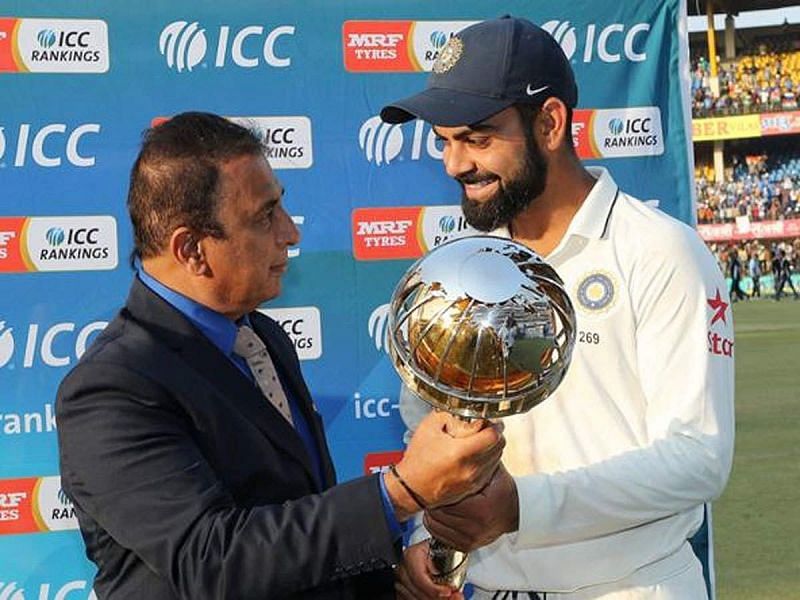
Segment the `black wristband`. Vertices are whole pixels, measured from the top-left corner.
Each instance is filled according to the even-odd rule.
[[[399,474],[394,464],[389,464],[389,470],[408,494],[423,511],[427,508],[427,504],[425,500],[408,485]]]

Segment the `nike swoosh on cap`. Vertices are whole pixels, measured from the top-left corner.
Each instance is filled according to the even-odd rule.
[[[526,89],[526,93],[530,96],[536,95],[537,94],[545,90],[550,86],[546,85],[536,89],[531,89],[531,87],[529,83]]]

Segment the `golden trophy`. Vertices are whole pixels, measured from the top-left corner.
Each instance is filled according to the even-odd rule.
[[[389,352],[395,367],[406,386],[433,407],[456,415],[467,421],[499,418],[528,411],[548,397],[562,380],[568,367],[575,342],[575,312],[556,271],[527,247],[508,239],[489,236],[474,236],[456,239],[436,248],[411,266],[397,285],[390,302],[389,319]],[[461,589],[466,576],[468,555],[432,538],[430,552],[436,581]]]

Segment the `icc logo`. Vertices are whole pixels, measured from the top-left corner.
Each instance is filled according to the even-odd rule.
[[[59,227],[52,227],[47,230],[46,235],[46,239],[48,243],[52,246],[59,246],[64,242],[65,238],[65,234],[63,229]]]
[[[609,63],[621,62],[623,56],[631,62],[641,62],[647,59],[647,52],[640,52],[635,49],[636,39],[639,35],[647,33],[650,29],[650,25],[646,23],[635,24],[626,31],[625,25],[618,23],[614,23],[603,28],[597,33],[598,26],[590,23],[586,29],[582,62],[587,63],[591,62],[595,53],[602,62]],[[572,58],[577,52],[579,43],[575,28],[571,26],[569,21],[550,20],[540,26],[554,37],[561,47],[568,60]],[[622,48],[611,39],[622,36]]]
[[[169,67],[174,68],[179,72],[186,70],[190,71],[202,61],[207,51],[207,43],[204,29],[200,29],[197,21],[190,24],[184,21],[175,21],[163,29],[159,41],[159,49],[161,54],[165,56]]]
[[[448,215],[440,218],[439,223],[439,227],[441,232],[445,234],[452,233],[456,225],[456,221],[454,217]]]
[[[23,589],[17,588],[15,582],[10,582],[6,584],[0,581],[0,600],[25,600],[25,597]]]
[[[27,333],[19,347],[24,347],[24,352],[22,368],[33,368],[37,358],[45,365],[52,367],[64,367],[72,363],[73,359],[79,359],[86,350],[90,339],[93,335],[102,330],[109,324],[105,321],[93,321],[79,329],[75,323],[71,322],[57,323],[46,330],[40,339],[39,334],[39,325],[34,323],[29,325]],[[0,368],[5,367],[14,357],[16,346],[12,327],[5,328],[6,322],[0,320]]]
[[[86,581],[77,580],[67,582],[63,586],[57,587],[51,597],[51,584],[47,583],[42,583],[39,588],[38,593],[34,596],[28,596],[29,599],[34,597],[40,600],[65,600],[75,598],[86,598],[86,600],[98,600],[92,588],[88,588],[88,596],[86,593],[88,585]],[[5,583],[0,580],[0,600],[26,600],[26,595],[23,588],[18,588],[16,582]],[[85,592],[82,594],[78,595],[71,592]]]
[[[405,137],[402,124],[392,124],[383,122],[379,116],[373,116],[364,122],[359,131],[359,145],[369,163],[373,162],[378,166],[388,164],[400,156],[406,148]],[[427,128],[427,134],[425,133],[426,125],[424,121],[416,120],[411,141],[410,160],[419,160],[423,152],[423,144],[426,154],[431,158],[439,161],[442,157],[442,151],[438,148],[436,135],[432,128]]]
[[[90,45],[85,39],[91,35],[91,31],[63,31],[58,34],[51,29],[43,29],[37,33],[37,41],[41,47],[47,49],[52,48],[58,40],[58,47],[76,48],[77,47],[86,48]]]
[[[374,309],[368,321],[368,331],[378,351],[388,351],[388,320],[390,304],[386,303],[381,305]]]
[[[53,146],[60,146],[58,142],[47,142],[48,138],[66,138],[63,146],[65,157],[70,164],[79,167],[91,167],[95,165],[95,156],[79,153],[79,144],[84,136],[101,133],[101,125],[94,123],[89,123],[81,125],[69,132],[65,123],[51,123],[38,130],[31,131],[31,124],[24,123],[19,126],[15,140],[11,140],[8,159],[14,167],[24,167],[29,154],[35,164],[44,167],[59,167],[62,163],[62,155],[45,154],[45,144],[53,152]],[[2,160],[5,156],[8,144],[4,128],[0,126],[0,167],[5,166]],[[29,144],[32,132],[32,140]]]
[[[5,326],[5,321],[0,321],[0,367],[1,367],[8,363],[14,352],[15,344],[14,339],[12,334],[13,328],[9,328],[4,330]]]
[[[164,27],[159,38],[159,51],[165,57],[168,67],[178,72],[191,71],[203,61],[207,54],[208,42],[205,29],[200,26],[198,22],[176,21]],[[291,63],[291,58],[277,55],[275,48],[277,40],[283,36],[294,35],[296,27],[287,25],[280,26],[268,32],[263,42],[261,56],[246,56],[243,49],[246,38],[264,36],[264,26],[252,25],[243,28],[234,35],[230,47],[232,61],[239,67],[249,68],[258,67],[262,59],[268,65],[274,67],[288,67]],[[220,26],[213,65],[218,68],[225,66],[231,32],[229,26]]]
[[[50,48],[55,44],[56,40],[56,36],[55,32],[49,29],[44,29],[39,32],[37,36],[37,40],[40,46],[46,48]]]
[[[448,39],[448,35],[443,32],[438,30],[431,33],[430,38],[431,43],[433,47],[437,50],[441,49],[446,43]]]
[[[629,134],[650,133],[652,118],[633,118],[624,120],[620,118],[616,117],[609,120],[608,127],[610,133],[615,136],[619,135],[623,133]]]

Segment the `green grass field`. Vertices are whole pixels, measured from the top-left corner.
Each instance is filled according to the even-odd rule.
[[[734,305],[736,375],[736,447],[732,475],[724,494],[714,505],[714,522],[718,600],[759,599],[800,599],[800,302],[785,299],[778,303],[771,300],[738,303]]]

